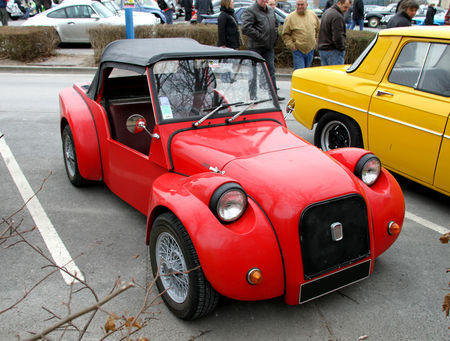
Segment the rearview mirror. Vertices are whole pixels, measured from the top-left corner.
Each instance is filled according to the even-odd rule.
[[[126,126],[128,131],[134,134],[136,134],[142,132],[146,127],[146,122],[145,118],[141,115],[137,114],[134,114],[129,117],[126,122]]]

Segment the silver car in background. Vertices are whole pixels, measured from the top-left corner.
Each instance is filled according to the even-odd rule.
[[[99,1],[91,0],[65,0],[63,3],[33,17],[24,22],[23,26],[50,26],[55,27],[61,41],[65,43],[90,43],[88,29],[92,28],[99,25],[125,25],[125,18],[124,16],[112,11]],[[159,21],[153,14],[133,12],[133,20],[134,26],[143,25],[153,25],[158,23]]]

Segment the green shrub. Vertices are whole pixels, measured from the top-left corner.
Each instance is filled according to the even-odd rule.
[[[48,57],[54,54],[55,49],[59,43],[58,35],[53,27],[36,27],[7,26],[3,27],[0,27],[0,57],[26,62],[39,58]]]
[[[217,46],[217,25],[204,25],[179,24],[175,25],[135,26],[135,38],[159,38],[182,37],[192,38],[203,44]],[[98,63],[100,59],[102,51],[107,44],[115,40],[121,39],[125,39],[126,35],[124,26],[100,26],[89,30],[91,44],[94,50],[95,62]],[[347,50],[345,59],[346,63],[352,63],[366,47],[374,37],[375,33],[367,31],[347,31]],[[279,38],[276,43],[275,50],[275,63],[277,68],[292,68],[293,64],[291,51],[285,46],[281,37],[282,27],[279,27]],[[246,36],[242,35],[244,45],[240,48],[245,50]],[[315,55],[319,56],[316,50]]]

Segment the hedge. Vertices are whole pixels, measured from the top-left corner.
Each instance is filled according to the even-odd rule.
[[[59,42],[54,28],[48,27],[7,27],[0,27],[0,57],[23,61],[28,61],[53,55],[56,47]],[[200,24],[194,25],[182,23],[183,24],[169,25],[135,26],[135,38],[153,38],[186,37],[194,39],[203,44],[217,46],[217,25],[210,25]],[[104,47],[112,41],[126,38],[125,27],[121,26],[100,25],[89,30],[90,40],[94,53],[95,64],[99,62]],[[374,37],[376,33],[368,31],[347,31],[347,48],[345,62],[352,63],[366,47]],[[281,38],[282,27],[279,28],[280,37],[277,41],[275,48],[275,63],[277,68],[292,68],[292,57],[291,52],[284,44]],[[242,35],[244,44],[241,48],[245,50],[246,36]]]

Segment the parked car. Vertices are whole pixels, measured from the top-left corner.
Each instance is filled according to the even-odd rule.
[[[428,6],[424,5],[421,5],[418,10],[416,14],[412,20],[412,24],[419,25],[424,25]],[[434,17],[434,25],[444,25],[445,11],[443,8],[439,7],[435,7],[436,11],[436,13]]]
[[[90,84],[77,84],[60,92],[60,124],[64,161],[69,181],[78,187],[89,181],[102,181],[120,198],[147,216],[147,230],[145,238],[149,252],[148,263],[165,304],[179,318],[193,320],[213,311],[220,295],[240,300],[260,300],[283,296],[287,304],[303,303],[366,278],[372,273],[375,259],[393,244],[401,231],[404,215],[404,199],[399,185],[389,172],[382,168],[377,157],[367,150],[355,148],[323,152],[288,130],[264,60],[257,53],[203,45],[188,38],[163,38],[159,39],[132,39],[115,41],[104,49],[96,75]]]
[[[442,26],[415,26],[382,30],[368,47],[351,66],[327,66],[295,71],[293,75],[291,95],[296,104],[293,114],[300,123],[311,130],[315,124],[314,143],[324,150],[345,147],[365,147],[378,155],[384,166],[404,176],[445,194],[450,196],[450,111],[450,27]]]
[[[253,4],[254,0],[242,0],[234,2],[234,9],[236,10],[241,7],[247,7]],[[220,13],[220,5],[221,1],[219,0],[215,0],[217,1],[212,2],[213,6],[213,13],[208,15],[204,15],[204,17],[208,17],[216,15],[217,18]],[[195,3],[194,5],[194,9],[190,23],[196,24],[197,22],[197,12],[195,8]],[[204,23],[204,21],[201,22]]]
[[[204,19],[203,19],[202,23],[209,24],[218,24],[218,18],[220,14],[221,13],[215,13],[217,14],[209,15],[204,15]],[[280,9],[276,7],[275,9],[275,13],[276,19],[279,25],[283,25],[284,21],[288,14]],[[250,5],[246,4],[245,5],[237,8],[235,8],[235,16],[239,25],[243,24],[242,23],[241,17],[245,9],[249,7],[249,6]]]
[[[10,19],[13,20],[23,19],[25,18],[26,10],[23,6],[22,2],[19,0],[11,0],[7,2],[6,10]],[[37,12],[36,10],[36,6],[34,2],[31,2],[30,5],[29,17],[30,17],[34,16]]]
[[[159,19],[161,23],[166,23],[166,18],[164,13],[159,7],[156,1],[154,0],[137,0],[133,3],[135,4],[134,11],[135,12],[141,12],[150,13],[154,15]],[[117,5],[122,9],[124,10],[125,6],[124,4],[125,0],[115,0]]]
[[[364,21],[367,26],[372,28],[376,28],[377,27],[381,24],[388,24],[385,20],[386,15],[387,16],[391,16],[395,14],[397,4],[396,3],[392,3],[387,6],[383,7],[378,7],[374,9],[365,9],[365,19]]]
[[[62,43],[90,43],[88,29],[102,24],[111,25],[125,25],[125,17],[116,14],[108,9],[105,5],[98,1],[86,0],[65,0],[63,3],[30,18],[23,23],[23,26],[54,26]],[[133,18],[134,25],[149,25],[157,23],[155,16],[149,15],[144,18],[139,15],[134,15]]]
[[[133,11],[133,25],[152,25],[161,23],[160,17],[157,15],[149,12],[139,11],[135,10],[136,7],[132,9]],[[125,17],[125,10],[120,7],[114,0],[96,0],[102,2],[110,11],[121,17]]]

